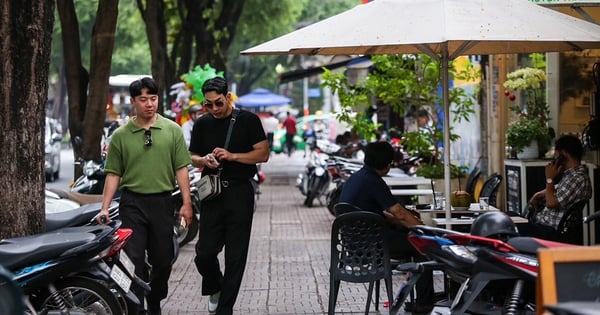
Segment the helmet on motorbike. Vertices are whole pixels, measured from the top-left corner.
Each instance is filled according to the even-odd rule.
[[[479,215],[474,221],[469,232],[473,235],[494,238],[503,240],[514,236],[518,236],[519,234],[515,225],[511,219],[506,213],[498,211],[492,211]]]

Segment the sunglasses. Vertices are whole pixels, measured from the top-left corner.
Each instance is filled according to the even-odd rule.
[[[223,107],[225,104],[226,103],[222,100],[218,100],[214,102],[203,101],[203,105],[207,107],[205,108],[212,109],[213,107],[213,105],[217,107]]]
[[[145,141],[144,143],[146,147],[148,147],[152,146],[152,145],[151,130],[149,129],[144,131],[146,132],[144,133],[145,137]]]

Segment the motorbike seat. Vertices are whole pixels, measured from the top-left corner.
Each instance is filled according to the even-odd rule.
[[[69,231],[61,230],[29,236],[0,240],[0,264],[10,270],[14,271],[15,269],[33,265],[58,256],[68,250],[91,242],[96,238],[96,234],[83,230],[77,230]]]
[[[81,226],[86,225],[91,222],[101,209],[102,203],[98,202],[84,205],[78,208],[62,212],[54,213],[50,213],[46,215],[46,231],[52,231],[61,228],[66,227]]]
[[[521,236],[517,237],[512,237],[505,242],[507,243],[515,248],[520,252],[526,254],[537,255],[537,250],[542,248],[564,247],[575,246],[564,243],[550,241],[532,237],[524,237]]]

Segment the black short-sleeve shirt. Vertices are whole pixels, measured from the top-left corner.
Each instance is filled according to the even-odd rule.
[[[216,119],[210,114],[204,114],[195,121],[189,148],[190,152],[203,156],[212,152],[215,147],[224,147],[227,133],[231,120],[231,116],[223,119]],[[228,149],[230,153],[245,153],[251,151],[254,145],[267,139],[260,120],[258,116],[250,112],[244,110],[240,110],[233,128]],[[251,165],[235,162],[224,161],[223,165],[223,169],[221,173],[221,177],[226,180],[245,180],[251,178],[256,172],[256,165]],[[206,174],[216,174],[219,170],[206,168],[202,171]]]

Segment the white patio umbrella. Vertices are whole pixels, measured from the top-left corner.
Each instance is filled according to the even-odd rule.
[[[448,75],[448,62],[461,55],[544,52],[575,51],[600,48],[600,26],[537,5],[525,0],[375,0],[241,52],[247,55],[268,55],[305,54],[336,55],[424,53],[436,59],[441,63],[443,92],[444,127],[444,155],[445,195],[450,197],[450,163]],[[450,202],[445,209],[446,217],[450,218]]]

